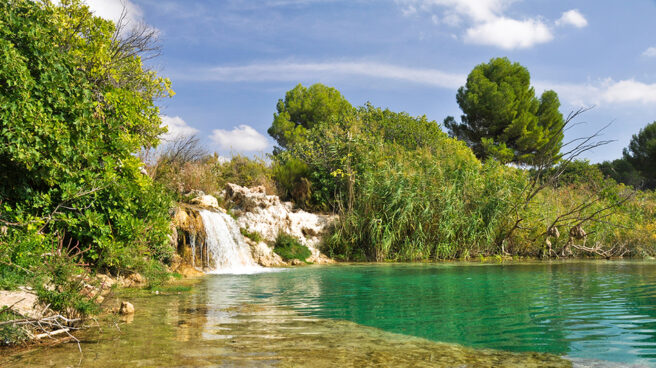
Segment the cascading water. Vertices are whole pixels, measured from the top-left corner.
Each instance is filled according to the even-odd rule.
[[[245,242],[237,224],[228,214],[201,210],[199,211],[205,230],[205,256],[207,261],[212,260],[216,268],[210,273],[244,274],[261,272],[265,269],[254,262],[249,247]]]

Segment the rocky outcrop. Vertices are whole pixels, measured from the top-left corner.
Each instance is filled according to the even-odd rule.
[[[200,212],[203,209],[216,212],[227,212],[217,204],[225,204],[239,227],[260,234],[262,238],[253,240],[243,237],[250,248],[253,260],[260,265],[267,267],[286,266],[291,264],[284,261],[273,251],[272,246],[281,231],[293,236],[310,249],[311,255],[306,261],[314,263],[333,263],[331,259],[322,254],[319,250],[323,235],[337,216],[310,213],[300,210],[295,210],[291,202],[284,202],[276,195],[267,195],[264,187],[248,188],[229,183],[219,199],[201,192],[189,194],[197,196],[188,204],[180,204],[173,214],[171,242],[177,250],[178,256],[172,261],[171,270],[187,276],[196,276],[214,268],[213,257],[208,256],[206,232]]]
[[[180,259],[175,259],[172,265],[172,271],[178,271],[183,270],[185,274],[196,274],[188,268],[199,270],[210,269],[214,266],[210,263],[212,257],[207,257],[207,250],[203,245],[205,242],[205,231],[202,219],[199,212],[199,207],[184,204],[180,204],[175,210],[172,221],[173,226],[176,229],[175,234],[176,238],[174,244]]]
[[[217,210],[219,210],[220,209],[217,198],[211,195],[202,195],[200,196],[192,199],[190,203],[197,205],[201,207]]]
[[[246,243],[250,245],[253,260],[260,265],[266,267],[273,267],[286,266],[287,264],[279,255],[274,252],[272,248],[263,241],[255,242],[247,238],[246,239]]]
[[[328,228],[336,219],[335,215],[314,214],[301,210],[294,210],[291,202],[282,202],[278,196],[266,194],[264,187],[247,188],[234,184],[226,185],[224,202],[232,208],[240,227],[259,233],[265,241],[272,244],[281,231],[293,236],[310,249],[312,256],[306,260],[315,263],[329,263],[334,262],[318,250],[322,239]],[[267,253],[262,246],[258,244],[258,252]]]
[[[32,319],[39,319],[44,316],[46,309],[38,304],[38,298],[35,292],[28,288],[23,287],[23,288],[13,291],[0,290],[0,309],[4,308],[8,308],[22,316]]]

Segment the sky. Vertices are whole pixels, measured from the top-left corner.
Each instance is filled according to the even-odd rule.
[[[277,101],[299,82],[306,86],[319,82],[337,88],[355,107],[370,102],[376,106],[427,117],[440,123],[449,115],[459,118],[461,113],[455,98],[457,89],[465,83],[467,74],[477,65],[496,57],[506,57],[528,68],[537,96],[547,89],[556,90],[562,103],[561,112],[565,115],[582,107],[593,107],[572,123],[572,128],[566,131],[565,142],[592,134],[607,125],[602,138],[614,142],[585,154],[585,158],[597,162],[619,158],[632,136],[647,124],[656,120],[656,21],[656,0],[568,0],[171,0],[87,0],[88,6],[99,16],[116,20],[124,7],[132,24],[143,22],[159,31],[162,55],[148,63],[162,75],[171,79],[176,96],[159,101],[163,123],[170,127],[167,137],[197,134],[209,149],[225,156],[232,154],[261,155],[271,152],[274,142],[266,132],[272,121]]]

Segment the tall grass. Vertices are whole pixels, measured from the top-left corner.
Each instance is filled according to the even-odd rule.
[[[357,181],[356,200],[352,209],[344,212],[328,244],[328,251],[334,256],[359,260],[392,260],[403,261],[456,258],[476,254],[496,253],[496,240],[505,222],[513,194],[522,188],[524,176],[510,173],[510,169],[491,162],[483,166],[466,150],[451,150],[448,160],[441,156],[443,152],[432,150],[405,151],[390,147],[386,159],[378,161],[371,169],[362,173]]]

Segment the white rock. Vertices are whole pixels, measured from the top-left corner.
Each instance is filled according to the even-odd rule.
[[[218,200],[214,196],[210,195],[202,195],[191,200],[191,203],[194,204],[198,205],[202,207],[217,209],[219,209]]]
[[[309,248],[313,255],[307,261],[315,263],[327,263],[332,261],[318,250],[322,238],[330,224],[337,219],[336,215],[313,214],[302,210],[294,211],[291,202],[282,202],[276,195],[266,195],[264,187],[247,188],[232,184],[227,184],[225,199],[238,209],[237,223],[240,227],[257,232],[268,242],[274,242],[280,230],[293,236]]]
[[[37,295],[29,291],[24,290],[16,291],[10,291],[0,290],[0,309],[4,307],[9,307],[14,311],[21,315],[29,318],[38,319],[43,316],[43,308],[39,307]]]
[[[263,242],[255,243],[251,241],[249,244],[251,247],[252,257],[256,262],[262,266],[267,267],[285,266],[286,264],[279,255],[274,252],[267,244]]]

